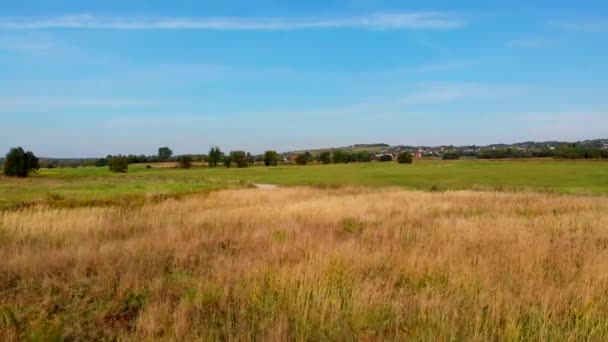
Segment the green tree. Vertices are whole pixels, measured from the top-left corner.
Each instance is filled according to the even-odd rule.
[[[295,160],[298,165],[306,165],[308,161],[308,158],[306,154],[302,153],[297,155]]]
[[[178,157],[178,164],[180,168],[188,169],[191,168],[193,159],[190,155],[183,155]]]
[[[248,166],[249,160],[246,153],[243,151],[232,151],[231,150],[230,155],[232,162],[236,163],[237,167],[240,168],[245,168]]]
[[[340,150],[336,150],[333,154],[333,162],[337,164],[338,163],[348,163],[350,160],[348,153],[344,151]]]
[[[223,157],[223,160],[222,160],[225,167],[230,168],[232,163],[232,157],[229,155]]]
[[[264,165],[267,166],[277,166],[279,160],[279,156],[277,152],[272,150],[267,150],[269,151],[265,151],[264,156]]]
[[[118,155],[120,156],[113,156],[113,157],[109,159],[108,163],[110,171],[116,173],[126,173],[128,170],[128,158],[123,156]]]
[[[14,177],[19,177],[24,178],[30,175],[34,171],[39,169],[39,159],[30,151],[25,152],[20,146],[16,148],[11,148],[4,161],[3,171],[4,175]]]
[[[331,153],[328,151],[323,151],[325,152],[321,152],[319,156],[319,161],[323,164],[327,164],[331,163]]]
[[[216,167],[222,160],[222,153],[219,148],[219,147],[216,146],[211,148],[208,154],[207,160],[210,167]]]
[[[389,154],[382,154],[379,159],[382,162],[393,161],[393,156]]]
[[[98,167],[103,167],[108,165],[108,159],[106,158],[100,158],[95,161],[95,166]]]
[[[170,148],[166,147],[162,147],[158,149],[158,157],[160,161],[168,161],[171,157],[173,155],[173,151]]]
[[[371,162],[372,158],[373,158],[372,154],[367,151],[363,151],[358,153],[357,152],[356,158],[358,162]]]
[[[403,164],[410,164],[414,161],[410,152],[402,152],[398,155],[397,159],[398,163]]]

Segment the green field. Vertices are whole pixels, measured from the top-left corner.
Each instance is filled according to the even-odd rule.
[[[302,166],[288,165],[273,167],[256,166],[242,169],[220,167],[216,168],[196,167],[188,170],[173,168],[147,168],[143,165],[131,165],[128,174],[112,174],[105,168],[88,167],[84,168],[42,169],[33,177],[26,179],[0,178],[0,207],[8,207],[24,203],[45,202],[57,202],[65,204],[90,204],[120,201],[134,201],[201,192],[230,187],[244,187],[251,183],[267,183],[287,186],[302,185],[327,186],[399,186],[422,190],[459,190],[464,189],[514,191],[526,190],[599,195],[608,194],[608,163],[599,161],[566,161],[547,160],[488,161],[469,160],[453,161],[423,160],[410,165],[377,162],[330,165],[312,165]]]

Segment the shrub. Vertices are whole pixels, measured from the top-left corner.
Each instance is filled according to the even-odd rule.
[[[110,159],[108,163],[110,171],[116,173],[126,173],[128,170],[128,160],[126,157],[120,156],[115,156]]]
[[[347,163],[350,161],[350,157],[349,154],[343,151],[339,150],[333,152],[333,162],[336,163]]]
[[[178,158],[178,164],[180,168],[188,169],[191,168],[193,159],[192,158],[191,156],[187,155],[183,155]]]
[[[246,168],[248,165],[249,160],[248,159],[247,154],[243,151],[231,151],[230,153],[230,157],[232,162],[236,163],[237,167],[240,168]]]
[[[323,151],[325,152],[321,152],[319,156],[319,161],[323,164],[327,164],[331,163],[331,153],[327,151]]]
[[[398,163],[403,164],[410,164],[414,161],[413,160],[411,153],[407,152],[402,152],[397,156]]]
[[[228,156],[224,156],[223,161],[224,166],[228,168],[230,168],[232,163],[232,158],[229,154]]]
[[[380,156],[379,161],[384,162],[393,161],[393,159],[392,155],[388,154],[384,154]]]
[[[298,165],[306,165],[308,161],[306,154],[298,154],[295,160]]]
[[[108,159],[104,158],[100,158],[95,161],[95,166],[98,167],[103,167],[108,165]]]
[[[25,178],[30,175],[34,171],[39,169],[39,161],[37,157],[30,151],[25,152],[20,146],[16,148],[11,148],[4,161],[3,171],[4,175],[8,176]]]
[[[460,157],[457,153],[451,152],[446,152],[448,153],[444,153],[442,157],[443,160],[456,160],[460,159]]]
[[[269,150],[264,153],[264,158],[263,158],[265,167],[266,166],[275,166],[278,164],[279,156],[277,152],[275,151]]]

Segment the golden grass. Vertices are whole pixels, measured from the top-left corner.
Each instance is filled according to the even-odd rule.
[[[329,189],[291,188],[231,190],[132,208],[119,207],[60,209],[40,207],[0,213],[0,340],[67,338],[81,340],[101,339],[144,340],[453,340],[605,340],[608,336],[608,198],[523,193],[455,192],[435,193],[406,191],[399,189]]]

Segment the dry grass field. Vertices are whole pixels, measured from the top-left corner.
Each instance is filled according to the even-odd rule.
[[[606,340],[608,336],[608,198],[550,194],[490,192],[420,192],[393,188],[377,189],[352,188],[320,189],[296,187],[285,189],[257,189],[227,190],[135,207],[30,208],[0,212],[0,340],[94,340],[98,339],[143,340],[424,340],[548,340],[555,341]]]

